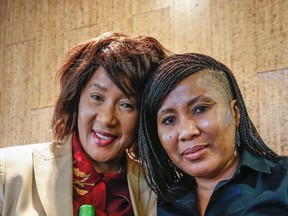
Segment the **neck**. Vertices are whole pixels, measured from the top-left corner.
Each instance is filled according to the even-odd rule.
[[[217,170],[216,174],[209,177],[199,178],[195,178],[197,183],[198,206],[198,208],[201,216],[205,214],[206,209],[212,194],[217,185],[220,181],[231,179],[234,174],[234,173],[237,168],[239,161],[239,159],[240,158],[236,157],[228,163],[221,171]]]
[[[224,167],[220,170],[217,170],[214,174],[207,177],[196,177],[197,186],[199,191],[211,191],[211,194],[219,182],[224,180],[228,180],[232,178],[237,168],[239,161],[239,156],[236,157],[235,157]]]
[[[95,165],[93,163],[93,166],[97,173],[120,173],[122,169],[122,165],[120,164],[113,166],[109,166],[101,165],[103,166]]]
[[[92,165],[94,169],[97,173],[120,173],[123,168],[123,160],[112,161],[106,162],[99,162],[94,160],[90,158],[89,158],[92,163]]]

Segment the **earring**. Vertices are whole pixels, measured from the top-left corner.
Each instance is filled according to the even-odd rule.
[[[240,135],[238,130],[237,128],[235,136],[234,149],[234,156],[236,157],[238,153],[238,149],[240,146]]]

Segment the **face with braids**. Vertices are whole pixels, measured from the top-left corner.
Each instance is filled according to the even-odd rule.
[[[239,123],[239,112],[236,101],[231,99],[231,94],[229,91],[229,84],[224,74],[220,80],[216,78],[215,73],[221,73],[210,70],[204,70],[188,76],[181,80],[165,98],[161,105],[157,114],[157,129],[160,142],[171,160],[177,167],[189,175],[193,176],[197,179],[205,178],[217,178],[221,179],[228,175],[232,175],[238,164],[238,158],[234,153],[235,133]]]
[[[262,140],[249,117],[238,85],[230,69],[220,62],[208,56],[196,53],[170,55],[164,60],[154,72],[150,78],[145,88],[142,101],[139,131],[139,150],[140,158],[147,173],[147,182],[158,195],[163,196],[172,185],[177,182],[184,176],[190,175],[200,179],[216,179],[220,180],[231,176],[238,162],[244,148],[261,157],[272,157],[276,155]],[[238,134],[239,142],[235,146],[236,134]]]

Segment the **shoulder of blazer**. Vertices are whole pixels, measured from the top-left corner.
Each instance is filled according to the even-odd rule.
[[[62,143],[53,142],[48,145],[38,145],[36,149],[35,147],[33,150],[34,153],[38,153],[40,155],[46,160],[48,160],[58,158],[65,156],[69,155],[67,154],[72,154],[72,144],[71,146],[72,137],[70,136]]]
[[[28,166],[32,166],[32,156],[33,152],[37,149],[45,148],[49,148],[50,143],[40,143],[36,144],[32,144],[16,146],[7,147],[0,149],[0,163],[1,171],[2,173],[2,168],[6,170],[6,167],[13,168],[13,169],[9,170],[13,172],[18,172],[18,168],[20,172],[20,170],[24,168],[22,167]]]
[[[16,203],[25,203],[25,210],[34,209],[35,202],[39,204],[41,199],[42,205],[47,215],[72,215],[73,211],[72,200],[72,189],[71,185],[72,179],[72,151],[71,140],[70,138],[61,144],[52,142],[26,145],[11,147],[0,149],[0,173],[1,177],[0,182],[0,210],[2,210],[3,204],[7,197],[4,198],[5,192],[11,198],[13,194],[21,194],[22,199],[17,198],[14,205],[19,205]],[[25,191],[35,190],[31,188],[33,187],[37,188],[38,195],[33,198],[31,193],[24,196]],[[25,185],[25,187],[16,186],[15,182]],[[31,183],[35,176],[35,182]],[[17,181],[21,178],[21,182]]]
[[[71,148],[71,136],[66,141],[60,144],[54,142],[40,143],[24,145],[15,146],[7,147],[0,149],[0,175],[2,179],[8,166],[10,168],[9,172],[17,173],[21,173],[25,170],[24,167],[33,167],[33,154],[41,155],[45,161],[46,160],[64,156],[68,154],[72,154]]]

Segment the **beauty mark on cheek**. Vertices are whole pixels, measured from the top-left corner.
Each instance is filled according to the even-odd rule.
[[[164,140],[163,141],[167,140],[167,141],[172,139],[174,137],[170,134],[164,134],[166,133],[162,134],[159,134],[159,136],[160,140]]]

